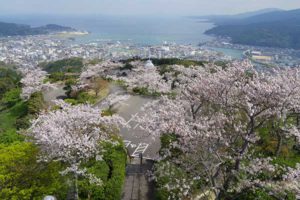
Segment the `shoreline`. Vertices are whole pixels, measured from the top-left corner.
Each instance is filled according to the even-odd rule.
[[[54,36],[63,37],[70,37],[83,36],[91,34],[87,31],[65,31],[61,32],[53,33]]]

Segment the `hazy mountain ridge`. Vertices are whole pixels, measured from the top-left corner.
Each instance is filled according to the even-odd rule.
[[[300,9],[295,10],[285,11],[275,11],[257,15],[249,17],[242,19],[237,19],[231,20],[226,19],[222,22],[216,20],[215,22],[217,26],[207,31],[206,30],[206,34],[218,35],[219,36],[230,37],[233,43],[237,43],[241,44],[261,46],[288,48],[300,49]]]
[[[273,22],[287,20],[291,20],[295,19],[300,20],[300,9],[295,10],[285,11],[282,10],[265,13],[256,15],[242,19],[234,21],[232,21],[226,22],[229,24],[243,24],[241,25],[249,24],[265,22]]]
[[[68,27],[58,25],[54,24],[49,24],[44,26],[36,27],[32,27],[28,25],[11,23],[0,22],[0,36],[21,36],[32,35],[47,34],[56,32],[69,31],[75,31],[75,29]]]
[[[253,11],[231,15],[216,15],[198,16],[191,16],[191,18],[207,20],[219,25],[225,23],[231,22],[231,23],[235,20],[243,20],[243,19],[252,17],[268,13],[274,12],[278,12],[283,11],[283,10],[275,8],[269,8],[260,10],[256,11]]]

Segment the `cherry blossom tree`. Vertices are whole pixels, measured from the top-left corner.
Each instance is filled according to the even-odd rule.
[[[43,90],[46,90],[50,88],[54,88],[55,87],[53,84],[47,83],[43,83],[43,82],[47,75],[47,72],[44,71],[37,67],[35,68],[26,68],[21,70],[22,75],[23,73],[23,78],[21,79],[22,89],[21,97],[26,100],[28,100],[33,93]]]
[[[122,76],[113,74],[109,74],[105,76],[108,78],[115,80],[123,81],[128,88],[130,90],[131,90],[138,87],[139,88],[147,88],[150,93],[158,92],[161,93],[169,93],[171,90],[171,81],[164,79],[164,78],[155,67],[147,67],[142,64],[142,62],[133,62],[132,65],[134,68],[128,72],[127,72],[126,76]]]
[[[197,69],[185,69],[180,67],[179,85],[180,89],[176,98],[172,99],[164,97],[145,106],[145,112],[138,120],[142,128],[155,135],[174,134],[179,138],[171,146],[171,148],[179,148],[183,153],[172,160],[187,171],[194,177],[201,177],[205,184],[204,190],[214,191],[218,199],[224,198],[227,192],[234,190],[240,173],[245,170],[241,168],[244,163],[258,156],[251,151],[257,146],[260,139],[259,130],[270,123],[287,122],[287,118],[294,112],[299,110],[300,102],[300,71],[296,69],[276,69],[265,71],[257,71],[249,61],[235,62],[224,68],[212,65]],[[293,123],[279,123],[278,126],[283,137],[294,137],[299,140],[299,132]],[[289,169],[287,173],[297,173],[297,169]],[[167,151],[166,155],[172,159],[172,151]],[[281,187],[281,192],[289,191],[288,187]],[[299,194],[299,187],[295,186],[294,193]],[[288,181],[297,181],[299,177],[295,176],[293,180]],[[282,174],[281,178],[283,182],[286,176]]]
[[[130,91],[131,90],[136,87],[141,88],[147,88],[149,92],[170,93],[173,79],[169,79],[164,76],[160,74],[156,67],[147,67],[144,62],[140,61],[134,61],[129,64],[134,67],[129,70],[125,70],[126,72],[124,76],[123,71],[124,64],[117,62],[106,61],[99,64],[95,65],[88,66],[82,73],[80,77],[80,85],[77,87],[85,87],[89,79],[98,77],[107,78],[114,80],[123,81]]]
[[[300,179],[300,166],[299,162],[295,167],[285,167],[272,163],[274,160],[269,157],[265,158],[256,158],[247,163],[243,163],[241,166],[241,171],[243,171],[244,176],[240,176],[239,183],[234,189],[241,192],[246,189],[261,188],[266,188],[267,191],[269,191],[270,195],[276,198],[281,199],[285,196],[279,196],[287,192],[293,192],[298,200],[300,192],[300,187],[299,183]],[[265,178],[259,178],[263,176]]]
[[[171,88],[171,82],[169,81],[164,80],[155,67],[151,68],[152,67],[146,68],[144,66],[137,68],[136,72],[130,74],[126,77],[121,80],[125,81],[128,85],[130,89],[137,87],[143,87],[147,88],[150,92],[155,92],[166,93],[170,92]]]
[[[101,110],[87,105],[72,106],[62,101],[57,101],[57,105],[61,108],[60,109],[41,114],[37,119],[33,121],[28,133],[41,148],[42,153],[41,158],[42,161],[60,161],[66,164],[67,168],[61,173],[64,174],[71,173],[74,175],[76,192],[76,197],[78,200],[77,177],[80,176],[84,176],[88,177],[90,181],[96,184],[101,184],[101,180],[93,175],[88,173],[85,169],[81,167],[81,164],[93,158],[97,160],[102,160],[102,155],[101,142],[108,142],[115,143],[110,137],[117,132],[120,126],[125,125],[124,120],[120,117],[115,115],[110,117],[101,116]]]
[[[115,70],[119,70],[123,65],[122,63],[109,61],[105,61],[95,65],[91,65],[87,66],[85,70],[83,70],[80,76],[80,83],[85,84],[86,80],[91,78],[104,77],[107,75],[112,75],[111,73]]]

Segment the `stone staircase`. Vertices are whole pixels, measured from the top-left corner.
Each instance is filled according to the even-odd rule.
[[[136,158],[134,159],[133,159],[131,163],[127,165],[126,170],[126,177],[124,187],[123,189],[122,200],[153,200],[155,199],[154,192],[154,187],[153,182],[149,182],[147,179],[146,174],[148,170],[152,169],[153,163],[152,161],[143,161],[141,165],[140,160],[141,159]]]

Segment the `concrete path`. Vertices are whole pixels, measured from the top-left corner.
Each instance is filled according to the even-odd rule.
[[[135,95],[132,95],[129,99],[125,101],[120,104],[116,104],[114,107],[119,115],[125,119],[130,128],[121,128],[120,134],[123,139],[129,155],[133,157],[138,157],[139,153],[143,153],[143,157],[149,159],[154,160],[158,158],[158,154],[160,147],[160,140],[159,136],[154,136],[148,133],[141,129],[135,118],[143,112],[141,109],[146,103],[153,101],[154,99]],[[111,94],[126,94],[125,90],[119,86],[114,84],[110,84],[109,89]]]
[[[50,88],[49,90],[43,91],[44,100],[48,105],[52,105],[54,100],[61,99],[67,98],[66,97],[65,91],[66,92],[64,89],[64,85],[60,84],[57,84],[55,88]]]
[[[144,161],[142,165],[140,165],[139,160],[140,159],[136,158],[134,159],[133,159],[131,164],[127,165],[126,170],[126,177],[124,187],[123,189],[122,200],[153,200],[155,199],[154,192],[154,187],[153,182],[149,182],[146,175],[147,171],[151,169],[153,165],[152,161]]]
[[[120,134],[123,139],[129,155],[132,157],[131,163],[127,165],[126,170],[126,177],[123,189],[122,200],[155,200],[154,191],[154,182],[149,182],[146,175],[147,171],[151,170],[153,166],[153,160],[158,157],[158,152],[160,148],[160,141],[159,137],[154,139],[153,137],[140,128],[136,121],[135,121],[134,117],[138,115],[141,111],[142,106],[154,99],[137,96],[132,96],[122,104],[116,106],[117,112],[120,116],[124,118],[130,126],[130,128],[121,128]],[[126,92],[121,87],[114,85],[110,85],[110,94],[115,93],[119,93]],[[144,160],[142,164],[140,164],[139,154],[143,154]]]

